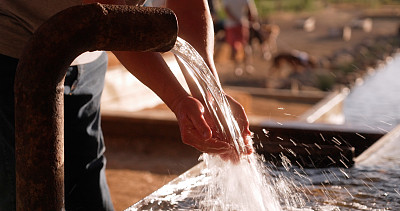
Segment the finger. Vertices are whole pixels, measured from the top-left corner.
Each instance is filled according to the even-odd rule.
[[[245,151],[244,153],[248,155],[254,152],[253,143],[253,141],[250,136],[245,136],[243,140],[245,145]]]
[[[249,122],[246,116],[245,117],[245,113],[241,113],[243,114],[239,114],[235,116],[235,118],[239,126],[241,127],[240,130],[244,137],[245,134],[246,135],[251,135],[251,132],[249,126]]]
[[[185,122],[194,126],[203,137],[204,138],[206,139],[211,138],[212,134],[212,129],[208,124],[204,116],[204,114],[205,114],[203,105],[198,101],[194,101],[195,105],[196,105],[194,109],[187,113],[187,120],[191,122]]]
[[[240,129],[243,136],[250,135],[251,133],[250,129],[249,128],[249,122],[247,116],[243,107],[234,99],[230,96],[227,95],[227,99],[229,100],[231,108],[231,110],[238,124],[241,128]]]
[[[249,155],[253,153],[254,151],[254,147],[251,145],[245,145],[245,150],[244,154]]]
[[[211,129],[213,131],[213,135],[217,135],[215,134],[214,133],[214,132],[218,132],[219,131],[215,121],[216,121],[209,112],[205,112],[204,114],[204,118],[206,122]]]
[[[219,154],[224,153],[229,150],[228,145],[227,147],[225,142],[218,141],[220,142],[213,143],[212,145],[210,144],[202,145],[204,144],[194,143],[194,142],[189,144],[191,145],[197,149],[205,153],[215,154]]]
[[[217,154],[226,152],[229,148],[230,147],[228,143],[211,138],[207,139],[202,139],[198,137],[201,137],[197,130],[193,128],[191,129],[187,128],[183,134],[182,138],[184,143],[194,147],[200,151],[207,153],[217,153]]]
[[[189,116],[191,123],[198,132],[204,139],[208,139],[212,137],[212,131],[211,129],[204,118],[203,114],[200,113],[195,116]]]
[[[210,138],[210,139],[204,141],[205,150],[209,153],[225,153],[225,152],[230,150],[230,148],[231,148],[229,144],[225,142],[214,138]]]
[[[181,131],[182,136],[182,140],[184,143],[194,147],[199,150],[206,153],[220,153],[224,152],[230,148],[229,144],[225,142],[215,139],[211,138],[212,134],[210,128],[206,125],[199,131],[198,127],[194,126],[197,124],[206,124],[202,121],[197,121],[193,124],[194,121],[192,121],[188,118],[182,118],[180,122],[182,133]],[[204,135],[208,130],[208,134]]]

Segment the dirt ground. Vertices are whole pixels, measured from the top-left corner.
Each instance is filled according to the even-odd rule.
[[[167,144],[154,144],[147,140],[130,140],[132,142],[120,145],[121,140],[115,140],[109,139],[106,153],[107,159],[107,164],[106,175],[110,189],[112,199],[116,210],[123,210],[127,208],[159,188],[186,171],[198,163],[199,153],[185,146],[180,146],[180,140],[172,140]],[[139,148],[134,142],[145,142],[149,143],[148,148],[139,152],[131,149]],[[157,141],[151,140],[152,142]],[[174,143],[170,142],[177,141]]]
[[[330,7],[316,12],[296,14],[280,13],[270,17],[268,22],[276,24],[280,27],[280,34],[277,41],[279,51],[283,52],[295,49],[307,52],[319,58],[332,55],[335,51],[352,47],[368,39],[383,35],[392,35],[397,34],[400,21],[400,7],[389,6],[377,9],[371,9],[340,7]],[[198,154],[194,152],[191,156],[178,157],[165,157],[150,153],[141,154],[115,147],[111,144],[107,144],[107,150],[106,154],[108,161],[106,173],[112,197],[116,210],[123,210],[127,208],[159,188],[197,163]],[[272,100],[268,101],[256,99],[252,99],[252,107],[248,115],[262,115],[271,119],[294,120],[308,109],[310,105],[295,102],[287,103]],[[233,64],[227,59],[228,51],[224,50],[217,53],[216,57],[217,67],[222,82],[249,81],[256,84],[259,79],[267,76],[271,63],[255,58],[254,71],[249,74],[238,76],[233,72]],[[329,31],[349,24],[353,19],[364,16],[373,17],[373,27],[371,32],[365,32],[361,30],[353,30],[351,39],[347,41],[329,36]],[[294,23],[299,19],[310,16],[316,17],[316,27],[314,31],[309,32],[296,28]],[[114,140],[106,140],[106,143],[110,143]]]

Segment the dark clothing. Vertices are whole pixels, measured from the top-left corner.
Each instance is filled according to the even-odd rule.
[[[0,210],[16,210],[15,193],[15,155],[14,114],[14,83],[15,71],[19,60],[9,57],[0,54]]]
[[[65,139],[65,190],[66,210],[113,210],[113,206],[111,200],[105,176],[105,165],[106,161],[104,155],[105,147],[102,133],[100,125],[100,100],[104,84],[104,79],[107,66],[107,56],[104,52],[102,56],[93,62],[83,65],[73,66],[68,69],[65,81],[64,97]],[[0,210],[15,210],[15,166],[14,121],[14,78],[18,60],[4,55],[0,55]]]

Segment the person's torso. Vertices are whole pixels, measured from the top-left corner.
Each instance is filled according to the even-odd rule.
[[[26,43],[32,35],[35,30],[46,20],[53,15],[62,10],[75,5],[81,4],[81,0],[61,0],[57,1],[49,0],[1,0],[0,5],[0,53],[16,58],[18,59]]]
[[[248,20],[248,16],[247,12],[248,8],[248,0],[224,0],[223,3],[224,7],[230,11],[231,15],[233,15],[234,16],[236,20],[240,20],[241,22],[241,24],[246,24],[246,23]],[[237,22],[228,17],[227,17],[225,21],[225,26],[228,27],[234,26],[238,24]]]
[[[0,53],[15,58],[19,58],[25,45],[28,41],[36,29],[49,18],[59,12],[69,7],[82,4],[82,0],[0,0]],[[146,0],[125,0],[130,5],[143,5]]]

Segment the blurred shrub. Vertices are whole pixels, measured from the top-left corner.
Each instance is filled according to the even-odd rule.
[[[332,91],[336,83],[336,79],[334,75],[328,72],[321,72],[317,74],[316,75],[316,88],[317,88],[323,91]]]
[[[400,0],[254,0],[259,12],[260,17],[266,17],[274,12],[280,11],[293,12],[297,12],[315,10],[323,8],[329,5],[340,4],[345,4],[361,6],[366,7],[376,7],[381,5],[390,4],[394,5],[396,4],[400,4]]]

